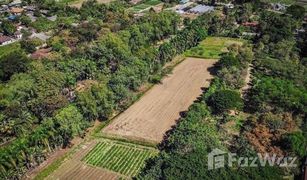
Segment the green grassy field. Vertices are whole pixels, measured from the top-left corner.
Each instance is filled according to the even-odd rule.
[[[14,42],[14,43],[3,46],[0,46],[0,58],[6,55],[15,50],[19,50],[20,48],[20,43],[18,42]]]
[[[101,141],[84,157],[82,161],[83,161],[94,166],[102,167],[119,173],[126,176],[131,177],[135,176],[144,165],[145,160],[156,155],[157,151],[154,149],[136,145],[121,143],[113,141]]]
[[[159,0],[148,0],[145,2],[132,7],[131,10],[135,13],[136,13],[152,6],[154,6],[159,4],[162,2]]]
[[[194,57],[210,59],[216,59],[220,58],[220,54],[227,51],[227,47],[228,47],[233,44],[235,44],[242,45],[244,42],[244,40],[232,38],[216,37],[208,37],[203,41],[196,47],[192,48],[184,53],[185,56],[190,57]]]

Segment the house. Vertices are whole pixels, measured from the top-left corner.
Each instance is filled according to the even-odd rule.
[[[229,9],[233,9],[234,7],[235,6],[231,3],[227,3],[229,4],[226,4],[223,6]]]
[[[26,14],[31,20],[31,22],[35,22],[37,19],[37,17],[35,17],[33,12],[27,12]]]
[[[251,37],[255,36],[258,36],[259,34],[260,33],[248,32],[244,32],[243,31],[242,36],[253,36]]]
[[[9,17],[8,15],[8,20],[14,21],[16,19],[16,15],[10,15]]]
[[[214,7],[212,6],[202,5],[198,5],[194,7],[189,10],[190,13],[201,14],[208,12],[210,12],[214,10]]]
[[[43,32],[39,33],[33,33],[29,38],[33,39],[31,38],[37,38],[44,42],[46,42],[50,37],[50,36]]]
[[[180,4],[185,4],[189,2],[189,0],[180,0]]]
[[[273,10],[278,11],[285,11],[286,9],[286,5],[279,3],[271,3],[271,6]]]
[[[9,44],[13,42],[13,41],[10,37],[2,35],[1,37],[0,35],[0,44],[1,46]]]
[[[31,58],[34,59],[38,60],[39,59],[47,58],[49,56],[49,52],[53,49],[51,48],[47,48],[43,49],[39,49],[35,51],[35,52],[30,55]]]
[[[143,0],[130,0],[129,3],[135,5],[141,2]]]
[[[35,11],[36,7],[35,9],[35,6],[27,6],[26,5],[25,10],[30,11]]]
[[[11,13],[15,15],[19,15],[25,10],[22,8],[14,7],[13,6],[10,10]]]
[[[57,20],[57,15],[55,15],[53,16],[47,17],[48,20],[53,21],[53,22]]]
[[[14,37],[17,39],[22,39],[22,35],[23,36],[21,32],[20,31],[16,31],[14,34]]]
[[[22,2],[21,0],[15,0],[7,5],[10,7],[14,7],[21,6]]]
[[[253,22],[246,22],[242,23],[243,26],[254,27],[258,26],[259,24],[259,22],[255,21]]]

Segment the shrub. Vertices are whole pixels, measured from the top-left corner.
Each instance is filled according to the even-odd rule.
[[[213,109],[216,113],[221,113],[231,109],[241,109],[243,106],[243,101],[241,98],[239,93],[235,91],[231,90],[221,90],[216,92],[209,97],[208,103]]]
[[[285,142],[286,146],[294,152],[301,157],[305,156],[307,154],[306,152],[307,144],[306,139],[303,134],[302,132],[293,132],[295,133],[288,134],[285,138]]]

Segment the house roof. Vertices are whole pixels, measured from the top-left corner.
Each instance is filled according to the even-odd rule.
[[[255,21],[253,22],[245,22],[241,24],[244,26],[258,26],[259,22]]]
[[[191,12],[196,13],[202,13],[209,12],[215,9],[214,8],[213,6],[199,5],[198,5],[196,6],[195,7],[190,9]]]
[[[0,43],[3,43],[11,40],[11,38],[7,36],[0,36]]]
[[[39,32],[41,33],[34,33],[29,37],[32,38],[37,38],[43,41],[45,41],[51,37],[43,32]]]
[[[137,4],[141,2],[143,0],[130,0],[129,3],[132,4]]]
[[[21,13],[25,10],[22,8],[12,7],[10,10],[11,13]]]
[[[33,53],[31,54],[31,58],[34,59],[40,59],[45,58],[49,56],[49,52],[53,49],[51,48],[44,48],[46,49],[41,49],[37,50]]]

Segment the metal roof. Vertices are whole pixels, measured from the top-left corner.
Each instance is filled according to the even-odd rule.
[[[189,11],[195,13],[202,13],[209,12],[214,10],[214,7],[212,6],[200,5],[199,5],[195,6],[195,7],[190,9]]]

